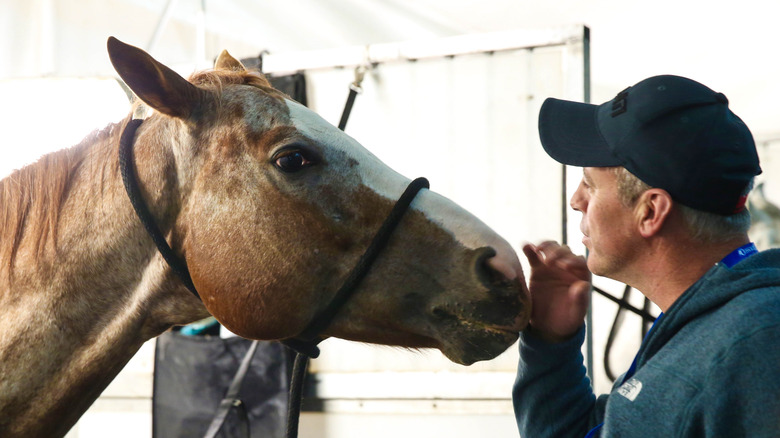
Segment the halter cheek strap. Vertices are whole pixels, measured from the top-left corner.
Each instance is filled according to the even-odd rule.
[[[421,177],[414,180],[409,184],[375,235],[372,241],[341,287],[325,308],[321,310],[303,331],[297,337],[281,341],[287,346],[310,357],[315,358],[320,354],[316,345],[322,340],[317,337],[331,322],[341,308],[353,294],[359,284],[366,275],[377,257],[386,246],[393,232],[419,191],[424,188],[429,188],[429,183],[427,179]]]
[[[190,291],[200,299],[199,295],[193,283],[186,263],[175,254],[157,225],[155,220],[144,201],[139,190],[136,170],[133,158],[133,142],[137,130],[144,120],[134,119],[129,121],[120,138],[119,151],[119,166],[125,189],[137,216],[154,242],[158,250],[167,263]]]

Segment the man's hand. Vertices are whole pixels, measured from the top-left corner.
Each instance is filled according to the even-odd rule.
[[[532,302],[532,313],[529,327],[534,334],[549,342],[561,342],[571,337],[581,328],[588,309],[591,274],[583,257],[575,256],[569,248],[548,240],[538,245],[526,244],[522,249],[529,261],[531,269],[529,284]]]

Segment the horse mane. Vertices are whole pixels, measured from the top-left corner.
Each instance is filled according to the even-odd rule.
[[[87,136],[75,146],[44,155],[35,162],[15,171],[0,181],[0,204],[3,210],[0,214],[0,259],[2,263],[0,274],[5,270],[10,280],[13,265],[23,238],[25,234],[35,236],[35,261],[39,260],[49,244],[53,248],[56,241],[60,211],[76,169],[94,144],[105,142],[119,135],[120,129],[114,129],[120,124],[110,124],[104,129],[95,131]],[[126,124],[127,119],[121,125]]]
[[[231,70],[219,69],[217,70],[207,70],[194,73],[188,79],[190,82],[203,88],[215,91],[217,95],[221,95],[222,89],[227,85],[249,85],[259,88],[265,92],[274,95],[281,96],[285,96],[283,93],[273,88],[264,75],[258,71],[254,70],[245,70],[241,71]]]

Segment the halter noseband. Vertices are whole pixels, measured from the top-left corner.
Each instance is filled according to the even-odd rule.
[[[327,306],[317,314],[304,330],[296,337],[283,340],[284,344],[296,351],[309,357],[316,358],[319,354],[318,343],[322,340],[318,335],[325,329],[354,292],[361,281],[365,277],[376,258],[385,247],[404,214],[419,191],[424,188],[429,188],[429,182],[424,178],[417,178],[411,182],[394,206],[374,237],[371,243],[350,273],[341,287]],[[119,165],[125,189],[136,213],[164,259],[189,290],[200,299],[199,295],[192,281],[186,262],[175,254],[157,225],[140,193],[132,153],[135,134],[143,120],[133,119],[127,125],[120,138],[119,153]]]

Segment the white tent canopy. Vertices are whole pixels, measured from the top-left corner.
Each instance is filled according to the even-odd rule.
[[[593,101],[605,101],[627,86],[653,74],[673,73],[689,76],[725,93],[760,141],[780,136],[780,127],[776,127],[780,108],[780,58],[775,55],[780,29],[776,24],[780,3],[760,0],[695,2],[664,0],[650,3],[613,0],[574,1],[492,0],[265,0],[1,0],[0,79],[48,76],[90,77],[113,75],[105,53],[105,40],[110,34],[151,51],[154,56],[185,71],[201,67],[225,48],[240,57],[257,56],[263,49],[275,53],[408,41],[508,30],[587,24],[592,30]]]
[[[184,75],[209,66],[223,48],[240,58],[254,57],[265,51],[281,57],[296,53],[351,47],[359,52],[362,48],[397,42],[413,47],[438,38],[533,29],[567,28],[583,24],[591,28],[591,101],[603,103],[625,87],[654,74],[678,74],[698,80],[729,96],[731,108],[746,122],[755,135],[763,161],[775,168],[780,140],[780,58],[775,55],[780,29],[776,22],[780,12],[780,3],[760,0],[693,2],[662,0],[651,3],[614,0],[556,0],[543,2],[531,0],[82,0],[1,0],[0,29],[0,91],[17,88],[14,80],[45,77],[74,78],[115,78],[105,50],[105,40],[111,35],[150,51],[153,55]],[[4,130],[29,123],[32,113],[14,108],[42,108],[39,102],[6,101],[0,126]],[[780,202],[780,182],[766,181],[766,196]],[[8,159],[2,159],[0,166],[15,167]],[[33,140],[38,131],[25,130]],[[62,112],[62,118],[79,116]]]
[[[184,75],[209,66],[223,48],[240,58],[257,56],[264,51],[277,55],[327,49],[356,48],[389,43],[404,43],[411,46],[444,37],[534,29],[564,28],[584,24],[591,28],[591,79],[593,103],[606,101],[627,86],[654,74],[676,74],[690,77],[728,95],[733,110],[749,125],[763,151],[780,149],[780,81],[780,58],[774,54],[780,35],[776,21],[780,13],[780,3],[760,0],[702,2],[659,1],[651,3],[614,0],[558,0],[542,2],[531,0],[175,0],[0,0],[2,11],[0,15],[0,85],[22,78],[58,77],[75,78],[115,77],[105,50],[105,40],[112,35],[146,50]],[[780,200],[780,184],[768,183],[766,196]],[[18,122],[5,117],[0,123],[10,126]],[[17,113],[19,119],[30,119],[30,114]]]

